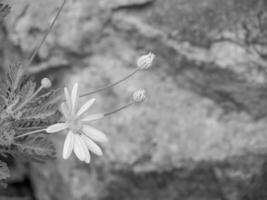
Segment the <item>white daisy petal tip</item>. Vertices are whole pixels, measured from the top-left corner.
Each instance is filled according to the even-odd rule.
[[[70,156],[64,156],[63,154],[62,158],[65,160],[68,160]]]
[[[79,85],[78,82],[75,82],[73,86],[73,88],[78,88]]]
[[[47,128],[46,131],[48,133],[54,133],[59,132],[68,128],[68,125],[65,123],[59,123],[52,125]]]
[[[96,98],[90,98],[92,99],[88,100],[92,102],[92,106],[95,102],[96,100]]]
[[[84,162],[89,163],[91,159],[91,156],[85,142],[82,138],[82,136],[79,136],[80,142],[81,147],[84,153]]]
[[[102,156],[103,154],[103,152],[99,146],[89,138],[87,136],[83,135],[82,136],[83,140],[87,146],[88,149],[93,153],[99,156]]]
[[[78,86],[79,88],[78,83],[75,83],[72,90],[71,95],[71,100],[73,105],[71,106],[75,107],[78,97]]]
[[[67,107],[65,102],[63,102],[60,107],[60,111],[64,116],[66,119],[70,116],[69,115],[70,112]]]
[[[90,155],[88,158],[87,156],[84,162],[87,164],[89,164],[91,161]]]
[[[67,88],[65,86],[64,90],[66,101],[68,106],[68,110],[69,108],[71,111],[72,107],[72,106],[70,94]]]
[[[86,161],[90,155],[87,154],[89,154],[88,150],[85,145],[80,135],[75,135],[74,153],[76,154],[77,158],[81,161]]]
[[[103,138],[103,142],[101,143],[108,143],[109,141],[108,137],[104,134],[106,136]]]
[[[78,146],[78,144],[75,144],[74,147],[74,152],[76,156],[80,161],[84,161],[84,157],[83,152],[82,153]]]
[[[70,156],[73,150],[74,144],[74,134],[71,132],[69,132],[65,140],[63,148],[63,159],[68,159]]]
[[[77,114],[77,117],[79,117],[85,113],[94,103],[96,100],[95,98],[88,100],[79,110]]]
[[[68,94],[69,94],[69,92],[67,87],[64,87],[64,91],[65,95]]]
[[[94,141],[102,143],[107,143],[108,141],[108,139],[106,135],[101,131],[97,129],[87,125],[84,125],[82,131],[83,129],[83,133],[88,137]]]

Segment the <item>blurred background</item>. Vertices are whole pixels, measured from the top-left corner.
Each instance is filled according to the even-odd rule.
[[[136,67],[136,59],[150,50],[157,55],[152,69],[137,74],[131,79],[117,87],[95,95],[97,101],[93,111],[108,111],[125,104],[130,100],[132,92],[140,88],[147,89],[148,99],[143,105],[130,108],[93,124],[96,127],[106,133],[109,138],[109,143],[104,145],[104,157],[94,157],[90,165],[81,163],[73,156],[67,161],[62,159],[62,147],[65,136],[60,134],[52,137],[58,151],[58,158],[45,164],[31,163],[27,168],[23,167],[14,170],[14,176],[10,183],[13,199],[54,200],[215,200],[267,200],[267,120],[267,79],[267,2],[262,0],[80,0],[67,0],[66,5],[56,25],[31,66],[26,66],[28,73],[38,78],[48,77],[53,81],[54,87],[71,87],[75,82],[79,82],[81,91],[89,91],[109,84],[125,76]],[[17,61],[25,62],[45,33],[62,0],[7,0],[12,6],[12,10],[1,26],[0,36],[1,46],[0,53],[1,71],[11,63]]]

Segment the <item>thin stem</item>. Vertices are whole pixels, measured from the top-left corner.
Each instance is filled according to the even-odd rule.
[[[15,137],[16,139],[19,138],[27,136],[41,132],[45,131],[47,129],[41,129],[33,131],[20,135]]]
[[[113,114],[118,112],[131,106],[135,104],[137,102],[131,102],[121,107],[109,112],[104,114],[105,117]]]
[[[63,9],[66,2],[66,0],[63,0],[63,2],[51,24],[49,28],[40,42],[40,43],[34,51],[29,59],[28,64],[29,66],[33,61],[33,60],[42,46],[43,44],[46,40],[49,34],[52,30],[60,14]]]
[[[25,130],[29,131],[37,129],[43,129],[47,127],[48,126],[40,126],[38,127],[24,127],[24,128],[22,127],[16,128],[20,131],[24,131]]]
[[[79,96],[82,97],[83,97],[91,95],[96,93],[101,92],[105,90],[113,87],[128,79],[139,71],[141,70],[138,68],[131,73],[125,77],[109,85],[98,89],[87,93],[85,93]]]
[[[37,95],[38,95],[38,94],[43,88],[43,86],[40,86],[36,92],[28,99],[22,103],[19,107],[14,110],[15,113],[16,111],[22,109],[26,104],[27,106],[27,103],[31,102],[32,99]]]

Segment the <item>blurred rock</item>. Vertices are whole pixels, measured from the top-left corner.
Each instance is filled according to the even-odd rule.
[[[76,161],[74,157],[64,162],[61,157],[64,135],[55,136],[55,143],[59,149],[58,160],[45,165],[33,164],[31,172],[37,199],[43,200],[54,199],[78,200],[87,199],[146,199],[220,200],[253,200],[262,200],[266,198],[266,181],[265,177],[267,133],[266,116],[267,112],[266,63],[266,2],[262,0],[256,2],[252,0],[166,0],[162,1],[136,0],[119,0],[115,1],[103,0],[69,0],[54,30],[41,50],[33,66],[29,67],[30,73],[48,73],[62,84],[70,86],[78,80],[82,91],[92,90],[115,81],[134,70],[137,57],[150,50],[158,56],[151,71],[138,73],[134,78],[111,90],[96,95],[97,101],[95,110],[109,111],[128,102],[133,91],[140,88],[145,88],[149,95],[148,100],[141,106],[131,108],[94,124],[109,135],[110,142],[104,146],[105,153],[102,158],[95,158],[89,166]],[[30,54],[49,25],[45,20],[54,13],[62,1],[27,1],[14,2],[14,11],[7,21],[8,39],[16,46],[20,48],[23,56]],[[63,67],[64,77],[54,69]]]

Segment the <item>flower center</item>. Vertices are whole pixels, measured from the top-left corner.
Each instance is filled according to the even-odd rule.
[[[80,131],[82,127],[81,121],[80,123],[79,120],[72,120],[70,121],[69,122],[69,127],[71,131],[75,134],[80,134]]]

